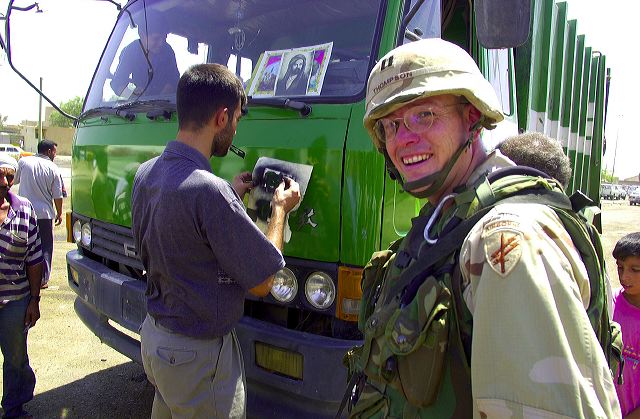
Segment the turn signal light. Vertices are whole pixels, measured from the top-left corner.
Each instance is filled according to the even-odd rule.
[[[357,321],[362,294],[361,285],[363,268],[357,268],[341,266],[338,271],[338,285],[336,311],[337,317],[343,320],[350,321]]]

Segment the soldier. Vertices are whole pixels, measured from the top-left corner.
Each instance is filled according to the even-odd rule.
[[[385,156],[390,173],[412,196],[428,199],[406,237],[386,251],[375,253],[363,275],[363,294],[359,323],[365,342],[347,358],[352,372],[351,417],[492,418],[559,417],[620,418],[620,408],[604,353],[585,309],[590,305],[590,286],[587,272],[574,243],[552,207],[524,200],[499,203],[473,219],[475,204],[500,198],[487,193],[488,177],[514,164],[496,151],[486,153],[481,140],[482,128],[490,129],[503,119],[497,97],[470,56],[461,48],[440,39],[427,39],[400,46],[384,56],[373,69],[368,81],[364,124],[377,149]],[[457,233],[466,222],[471,230],[461,235]],[[593,298],[603,299],[602,292]]]

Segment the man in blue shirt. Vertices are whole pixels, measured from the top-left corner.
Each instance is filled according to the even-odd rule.
[[[238,342],[233,329],[242,316],[246,292],[263,297],[270,292],[274,275],[285,266],[282,253],[285,216],[300,200],[299,184],[287,178],[276,189],[271,204],[272,210],[266,237],[246,214],[241,198],[251,188],[251,174],[242,172],[231,184],[212,173],[209,158],[226,156],[231,145],[246,98],[241,81],[222,65],[202,64],[191,68],[179,79],[177,95],[179,129],[176,140],[169,143],[162,155],[141,165],[135,176],[132,197],[132,229],[135,243],[147,272],[147,316],[141,328],[141,350],[145,372],[156,388],[152,417],[208,417],[243,418],[246,405],[244,370]]]

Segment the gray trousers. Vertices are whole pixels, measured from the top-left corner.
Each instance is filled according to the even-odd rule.
[[[37,222],[41,242],[43,257],[43,268],[42,285],[47,284],[50,276],[52,259],[54,241],[53,232],[53,220],[49,219],[38,219]]]
[[[222,337],[208,340],[195,339],[174,333],[156,324],[155,320],[148,314],[141,328],[141,352],[144,368],[148,378],[155,388],[155,393],[152,410],[152,419],[167,418],[246,418],[246,380],[240,347],[234,331]]]

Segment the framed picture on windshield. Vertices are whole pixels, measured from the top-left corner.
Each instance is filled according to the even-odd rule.
[[[326,43],[317,45],[284,50],[266,51],[262,54],[257,66],[247,94],[255,98],[262,97],[276,97],[315,96],[320,95],[328,63],[330,59],[333,43]]]

